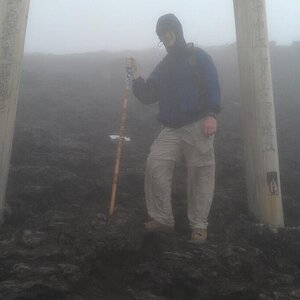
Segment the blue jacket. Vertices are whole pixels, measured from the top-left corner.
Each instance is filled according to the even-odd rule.
[[[216,69],[211,58],[206,52],[199,48],[195,48],[194,53],[196,61],[196,69],[202,80],[201,84],[197,83],[193,68],[189,62],[186,48],[182,48],[176,52],[168,53],[160,63],[159,63],[146,81],[140,77],[133,81],[133,94],[143,103],[148,104],[158,102],[159,108],[158,120],[163,124],[169,127],[177,128],[194,122],[200,119],[209,113],[213,112],[217,114],[220,110],[220,91],[218,78]]]

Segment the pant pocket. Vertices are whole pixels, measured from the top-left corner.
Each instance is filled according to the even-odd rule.
[[[205,154],[209,152],[212,152],[212,154],[214,150],[213,148],[214,140],[214,136],[206,137],[203,134],[203,120],[201,120],[199,121],[194,123],[193,126],[193,139],[195,143],[195,145],[200,152],[200,153]]]

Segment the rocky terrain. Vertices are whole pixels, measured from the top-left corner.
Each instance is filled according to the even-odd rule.
[[[104,52],[58,56],[35,54],[25,54],[7,195],[6,221],[0,230],[0,300],[114,300],[253,299],[300,299],[300,202],[299,197],[300,149],[300,53],[299,42],[291,46],[271,46],[272,65],[284,211],[286,227],[275,234],[248,217],[243,158],[243,141],[241,125],[237,62],[235,45],[207,48],[217,64],[222,90],[222,113],[219,117],[219,128],[215,144],[217,167],[215,198],[210,216],[209,241],[202,246],[189,243],[189,232],[186,213],[184,166],[179,164],[175,174],[173,196],[176,231],[174,235],[144,234],[143,223],[147,218],[143,192],[143,178],[146,158],[150,145],[159,131],[159,124],[155,121],[156,106],[144,106],[131,96],[126,125],[126,134],[132,140],[124,145],[116,211],[112,217],[107,217],[116,145],[108,136],[118,133],[124,78],[123,62],[126,55],[136,56],[142,72],[147,75],[164,54],[162,50],[151,49],[146,51],[119,53]]]

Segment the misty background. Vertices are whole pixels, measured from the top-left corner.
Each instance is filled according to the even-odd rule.
[[[277,42],[270,44],[283,205],[286,227],[276,235],[252,222],[248,216],[244,162],[238,65],[232,0],[186,1],[164,1],[38,0],[31,0],[15,128],[9,179],[6,193],[7,205],[7,221],[0,231],[0,299],[54,299],[58,300],[139,299],[293,299],[299,294],[300,272],[300,200],[300,134],[300,27],[299,14],[300,0],[268,0],[267,5],[270,39]],[[151,144],[160,131],[160,124],[156,121],[157,105],[143,105],[130,93],[125,132],[132,140],[123,146],[115,215],[107,219],[116,149],[116,142],[109,138],[109,134],[118,134],[125,80],[124,57],[130,55],[137,59],[141,73],[146,76],[166,53],[157,47],[158,38],[155,33],[155,26],[158,16],[170,12],[175,13],[182,22],[186,40],[195,42],[211,55],[215,63],[220,81],[222,100],[222,112],[218,117],[218,130],[215,141],[216,165],[216,185],[210,220],[210,242],[198,248],[186,242],[189,236],[186,206],[186,171],[183,165],[178,165],[174,175],[172,202],[176,225],[176,237],[145,238],[142,225],[147,216],[144,198],[144,183],[145,163]]]
[[[155,33],[155,27],[158,17],[167,13],[174,13],[182,23],[185,36],[187,42],[193,42],[201,46],[207,46],[229,44],[235,41],[235,30],[233,4],[233,0],[191,0],[187,1],[183,0],[146,1],[132,0],[123,1],[113,0],[108,1],[88,0],[61,0],[57,1],[47,0],[31,0],[27,30],[25,48],[25,53],[47,53],[58,54],[92,52],[101,50],[116,51],[132,49],[138,50],[156,47],[158,39]],[[269,39],[273,40],[282,45],[288,45],[296,40],[300,40],[300,0],[266,0],[269,34]]]

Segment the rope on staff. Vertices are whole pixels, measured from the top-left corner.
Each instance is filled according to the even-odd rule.
[[[120,123],[119,138],[117,147],[116,158],[113,177],[112,184],[112,188],[110,201],[109,212],[109,217],[113,214],[115,207],[117,187],[120,170],[120,164],[122,148],[124,142],[125,136],[124,134],[125,130],[125,124],[127,112],[130,86],[130,81],[131,83],[133,73],[131,63],[132,65],[132,59],[130,58],[126,58],[126,64],[125,68],[126,74],[126,83],[124,92],[123,97],[123,102],[121,115],[120,119]]]

